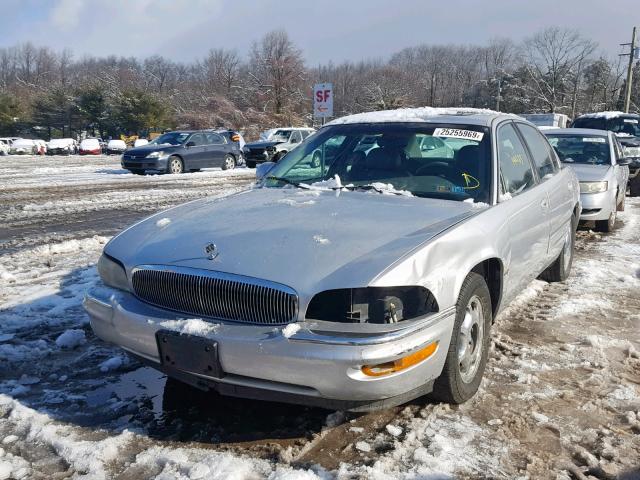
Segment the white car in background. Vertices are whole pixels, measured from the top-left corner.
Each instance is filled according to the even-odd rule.
[[[37,154],[40,155],[45,155],[47,152],[47,142],[41,139],[35,139],[34,141],[37,147]]]
[[[47,155],[68,155],[77,153],[78,147],[77,143],[74,139],[70,138],[64,138],[60,139],[53,139],[47,143]]]
[[[10,147],[9,148],[9,143],[6,143],[1,140],[3,139],[0,139],[0,155],[8,155]]]
[[[121,154],[125,152],[127,148],[126,143],[122,140],[118,139],[113,139],[108,141],[106,149],[106,155],[117,154]]]
[[[88,138],[81,141],[79,148],[79,155],[100,155],[102,152],[102,148],[98,139],[96,138]]]
[[[21,154],[36,155],[38,152],[38,146],[34,140],[30,139],[16,139],[12,144],[9,151],[10,154]]]
[[[143,138],[139,138],[134,141],[134,148],[137,147],[143,146],[149,144],[149,142],[148,140]]]

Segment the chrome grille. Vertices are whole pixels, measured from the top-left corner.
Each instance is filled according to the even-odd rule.
[[[296,292],[286,286],[257,279],[218,272],[177,267],[144,266],[133,269],[132,282],[136,296],[142,300],[153,305],[192,315],[249,323],[266,324],[272,325],[289,323],[296,319],[298,302]]]

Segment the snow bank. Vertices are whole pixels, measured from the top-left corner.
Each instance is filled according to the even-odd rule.
[[[55,342],[58,347],[63,348],[72,349],[86,342],[86,339],[84,330],[78,329],[68,329],[58,337]]]

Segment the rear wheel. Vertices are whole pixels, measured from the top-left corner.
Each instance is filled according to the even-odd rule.
[[[230,170],[235,168],[236,164],[235,159],[232,155],[228,154],[227,154],[224,159],[222,166],[223,171],[224,170]]]
[[[179,158],[181,157],[175,156],[171,156],[168,161],[168,173],[175,174],[179,174],[184,172],[184,165],[182,159]]]
[[[630,188],[630,196],[635,197],[640,196],[640,174],[639,176],[635,178],[633,182],[631,182],[629,186]]]
[[[572,264],[574,253],[575,239],[577,222],[574,216],[570,226],[570,231],[566,234],[564,246],[558,258],[540,275],[540,279],[544,280],[551,283],[565,281],[569,276]]]
[[[456,318],[444,368],[442,374],[436,379],[432,396],[437,399],[448,403],[459,404],[468,400],[477,392],[486,366],[488,352],[492,314],[490,294],[483,276],[471,271],[464,281],[456,305]]]

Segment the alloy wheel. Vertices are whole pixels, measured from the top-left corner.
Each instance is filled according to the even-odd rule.
[[[467,304],[464,318],[460,327],[458,342],[458,359],[460,376],[463,382],[468,383],[472,382],[481,362],[484,346],[483,342],[484,336],[484,315],[480,298],[476,295],[473,295]]]

